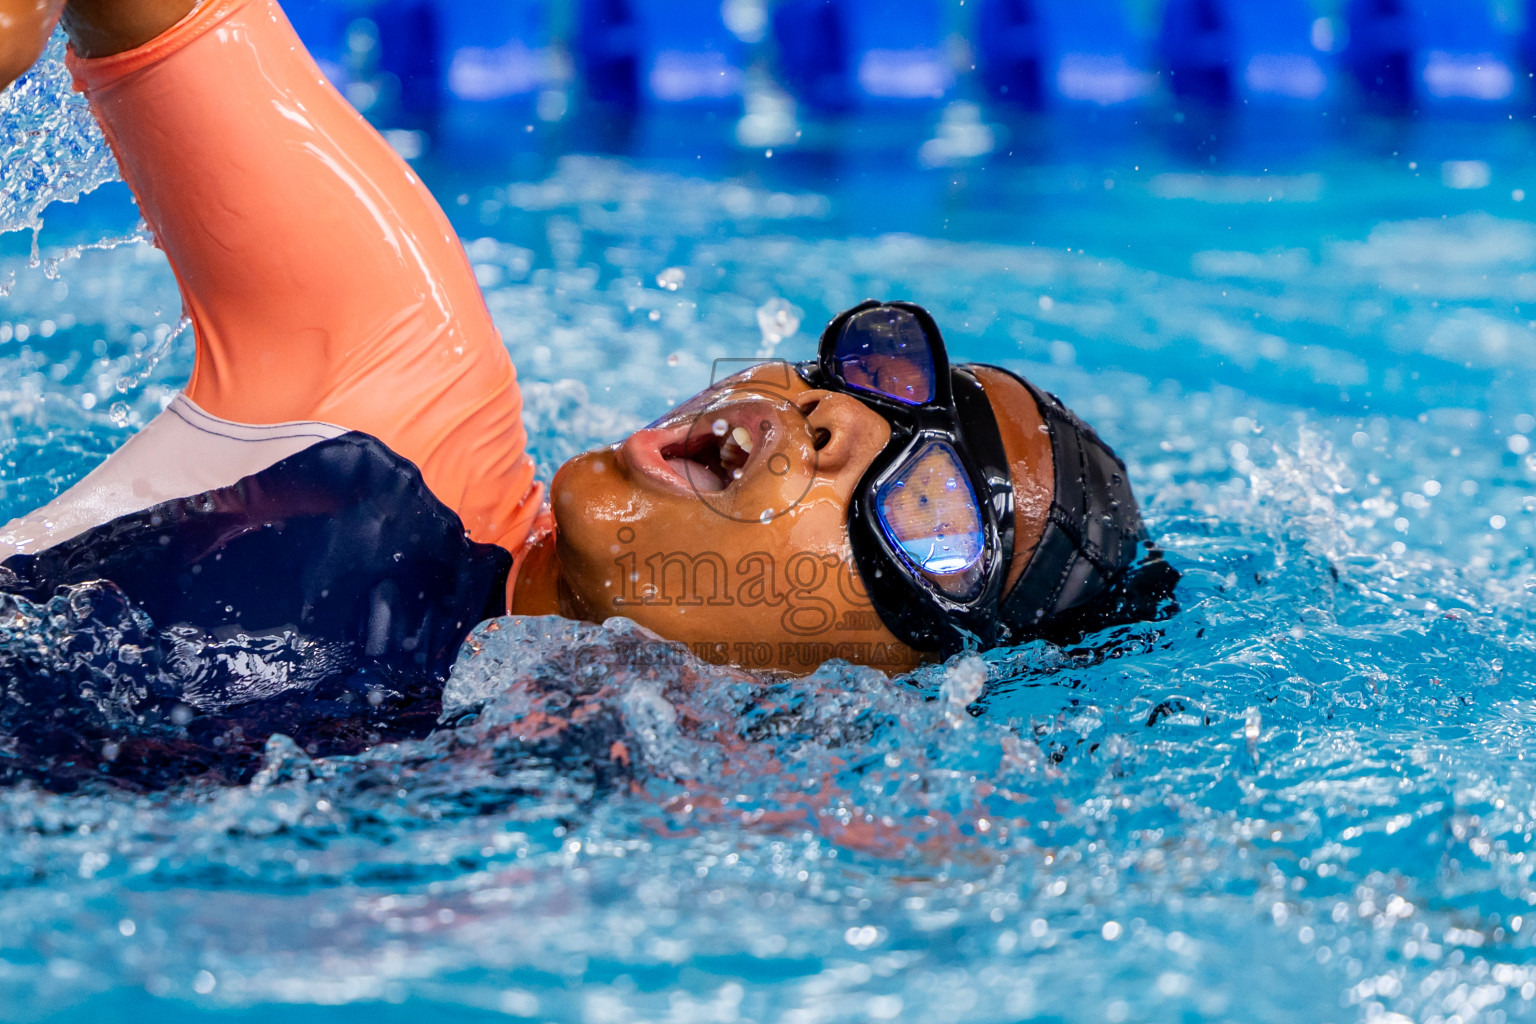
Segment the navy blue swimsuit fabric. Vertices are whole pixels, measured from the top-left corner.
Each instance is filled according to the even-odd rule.
[[[378,742],[426,734],[438,720],[442,683],[462,642],[478,622],[504,613],[510,553],[469,539],[458,516],[428,490],[416,467],[367,434],[351,433],[322,442],[225,488],[128,514],[41,553],[14,556],[0,565],[0,782],[30,779],[60,790],[97,777],[154,789],[200,774],[241,782],[254,772],[267,738],[280,731],[314,754],[352,753]]]

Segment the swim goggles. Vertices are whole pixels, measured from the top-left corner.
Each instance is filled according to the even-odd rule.
[[[1145,535],[1123,465],[1101,440],[1054,398],[1013,374],[1035,399],[1051,437],[1056,488],[1043,534],[1017,584],[1003,593],[1014,551],[1014,493],[1009,465],[992,405],[974,371],[950,365],[938,326],[925,309],[910,303],[871,300],[834,317],[821,336],[818,358],[796,368],[812,386],[858,398],[889,420],[892,438],[866,471],[850,506],[848,525],[853,556],[876,612],[896,636],[917,649],[951,653],[969,647],[986,648],[1046,634],[1048,625],[1111,591],[1134,561]]]

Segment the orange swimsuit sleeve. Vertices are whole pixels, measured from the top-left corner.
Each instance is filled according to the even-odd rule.
[[[95,60],[69,55],[76,86],[86,94],[158,244],[168,255],[196,333],[196,362],[186,393],[214,416],[254,425],[312,419],[373,435],[419,467],[431,491],[461,516],[471,537],[519,552],[539,516],[543,496],[528,455],[515,370],[484,303],[463,248],[443,212],[415,174],[325,80],[273,0],[207,0],[184,20],[141,48]]]

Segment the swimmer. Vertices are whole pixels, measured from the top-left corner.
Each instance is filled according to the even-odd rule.
[[[1166,610],[1175,576],[1147,537],[1122,462],[1057,400],[1006,369],[950,363],[937,323],[919,306],[869,301],[833,319],[812,362],[762,364],[726,379],[622,442],[577,457],[558,470],[546,495],[527,452],[517,377],[454,230],[415,174],[326,81],[272,0],[0,0],[0,88],[31,66],[60,17],[70,38],[69,69],[100,123],[157,244],[169,256],[195,336],[195,366],[184,391],[118,451],[54,502],[0,528],[0,591],[39,605],[82,586],[113,595],[201,652],[256,641],[321,652],[309,670],[236,678],[137,697],[135,722],[163,717],[230,752],[282,730],[317,752],[357,749],[407,720],[418,733],[463,640],[480,621],[511,612],[599,621],[622,614],[714,661],[801,672],[833,656],[895,672],[960,650],[1072,635]],[[111,735],[112,774],[130,771],[125,738]],[[92,739],[62,744],[83,759]]]

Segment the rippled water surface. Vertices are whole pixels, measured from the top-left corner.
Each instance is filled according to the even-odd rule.
[[[869,295],[912,298],[932,308],[956,352],[1009,364],[1063,395],[1125,455],[1154,529],[1185,576],[1178,617],[1066,650],[1040,643],[932,667],[903,680],[831,663],[805,679],[773,680],[710,667],[630,626],[506,619],[482,627],[449,682],[445,726],[426,740],[318,762],[277,738],[258,779],[244,789],[194,785],[165,794],[0,792],[0,1019],[323,1020],[776,1021],[1489,1021],[1536,1019],[1536,883],[1532,879],[1536,714],[1531,545],[1536,506],[1536,172],[1525,127],[1363,124],[1323,134],[1305,155],[1273,151],[1256,125],[1218,125],[1221,144],[1159,115],[1112,147],[1025,122],[998,129],[993,156],[924,170],[908,150],[746,154],[687,132],[627,157],[548,157],[568,142],[542,141],[526,173],[430,158],[421,168],[456,220],[527,388],[531,435],[547,476],[561,458],[642,422],[709,381],[712,359],[754,356],[799,318],[777,353],[802,358],[827,314]],[[143,237],[109,166],[55,73],[0,101],[0,229],[0,254],[0,520],[53,497],[162,406],[191,366],[172,275]],[[2,624],[7,645],[61,643],[66,617]]]

